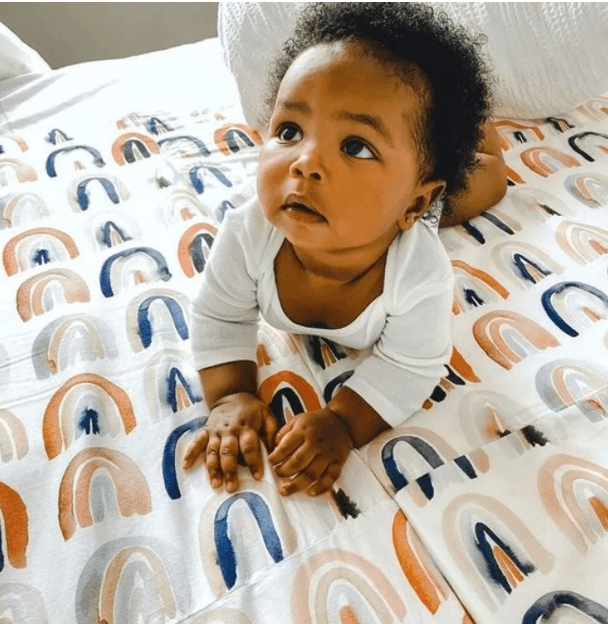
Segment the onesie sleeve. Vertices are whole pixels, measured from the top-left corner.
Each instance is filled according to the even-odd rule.
[[[387,423],[394,427],[400,424],[421,408],[424,401],[430,396],[438,382],[446,373],[445,365],[449,362],[451,351],[451,311],[453,296],[453,278],[448,274],[444,280],[418,286],[407,294],[408,304],[400,314],[389,314],[383,332],[371,350],[371,354],[358,365],[353,375],[345,384],[360,395]]]
[[[229,212],[213,245],[210,256],[203,272],[202,287],[192,303],[192,348],[196,370],[235,361],[248,360],[256,362],[257,338],[259,311],[257,300],[257,280],[254,274],[255,263],[248,256],[247,234],[239,217],[244,216]]]

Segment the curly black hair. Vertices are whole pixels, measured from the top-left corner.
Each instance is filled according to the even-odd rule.
[[[463,28],[455,25],[444,13],[436,13],[430,5],[416,3],[372,2],[329,2],[307,4],[297,19],[292,36],[287,40],[270,71],[265,105],[266,123],[270,117],[282,79],[295,59],[309,47],[341,41],[361,44],[380,61],[393,66],[406,83],[414,88],[422,104],[416,132],[422,163],[420,174],[422,179],[441,179],[446,182],[444,211],[449,212],[449,197],[465,189],[468,176],[478,165],[476,153],[483,136],[483,125],[490,118],[492,79],[481,53],[484,37],[471,35]]]

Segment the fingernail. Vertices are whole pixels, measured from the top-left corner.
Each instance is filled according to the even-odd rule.
[[[219,479],[212,479],[211,482],[211,486],[215,489],[219,488],[221,485],[221,483]]]
[[[257,471],[253,473],[255,474],[253,475],[256,480],[260,480],[262,478],[263,474],[261,471]]]

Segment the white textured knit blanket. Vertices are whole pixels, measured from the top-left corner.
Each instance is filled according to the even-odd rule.
[[[542,118],[559,115],[608,90],[608,3],[556,2],[452,2],[430,3],[446,13],[456,22],[487,36],[486,49],[497,79],[495,115],[516,118]],[[258,124],[268,62],[289,36],[294,17],[303,3],[265,2],[220,2],[219,21],[219,36],[223,47],[225,60],[237,81],[243,109],[249,123]]]

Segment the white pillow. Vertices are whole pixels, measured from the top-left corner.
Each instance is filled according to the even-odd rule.
[[[522,118],[542,118],[565,113],[592,97],[608,92],[608,3],[590,2],[442,2],[433,4],[445,12],[456,22],[473,31],[484,33],[487,37],[487,52],[497,79],[495,115]]]
[[[608,92],[608,3],[558,2],[439,2],[431,4],[437,9],[444,10],[455,22],[488,36],[487,51],[497,80],[495,113],[497,117],[540,118],[559,115],[568,111],[592,97]],[[249,124],[259,127],[259,119],[268,63],[290,34],[293,22],[301,3],[269,2],[219,2],[218,32],[226,64],[235,76],[245,116]]]
[[[28,73],[42,73],[51,71],[50,67],[42,58],[38,53],[26,44],[8,28],[4,24],[0,23],[0,80],[2,80]]]
[[[225,62],[236,80],[243,111],[249,125],[260,128],[261,124],[259,119],[263,102],[267,68],[273,57],[281,48],[284,41],[290,36],[294,19],[301,3],[297,2],[220,2],[218,13],[218,34],[222,48]]]

